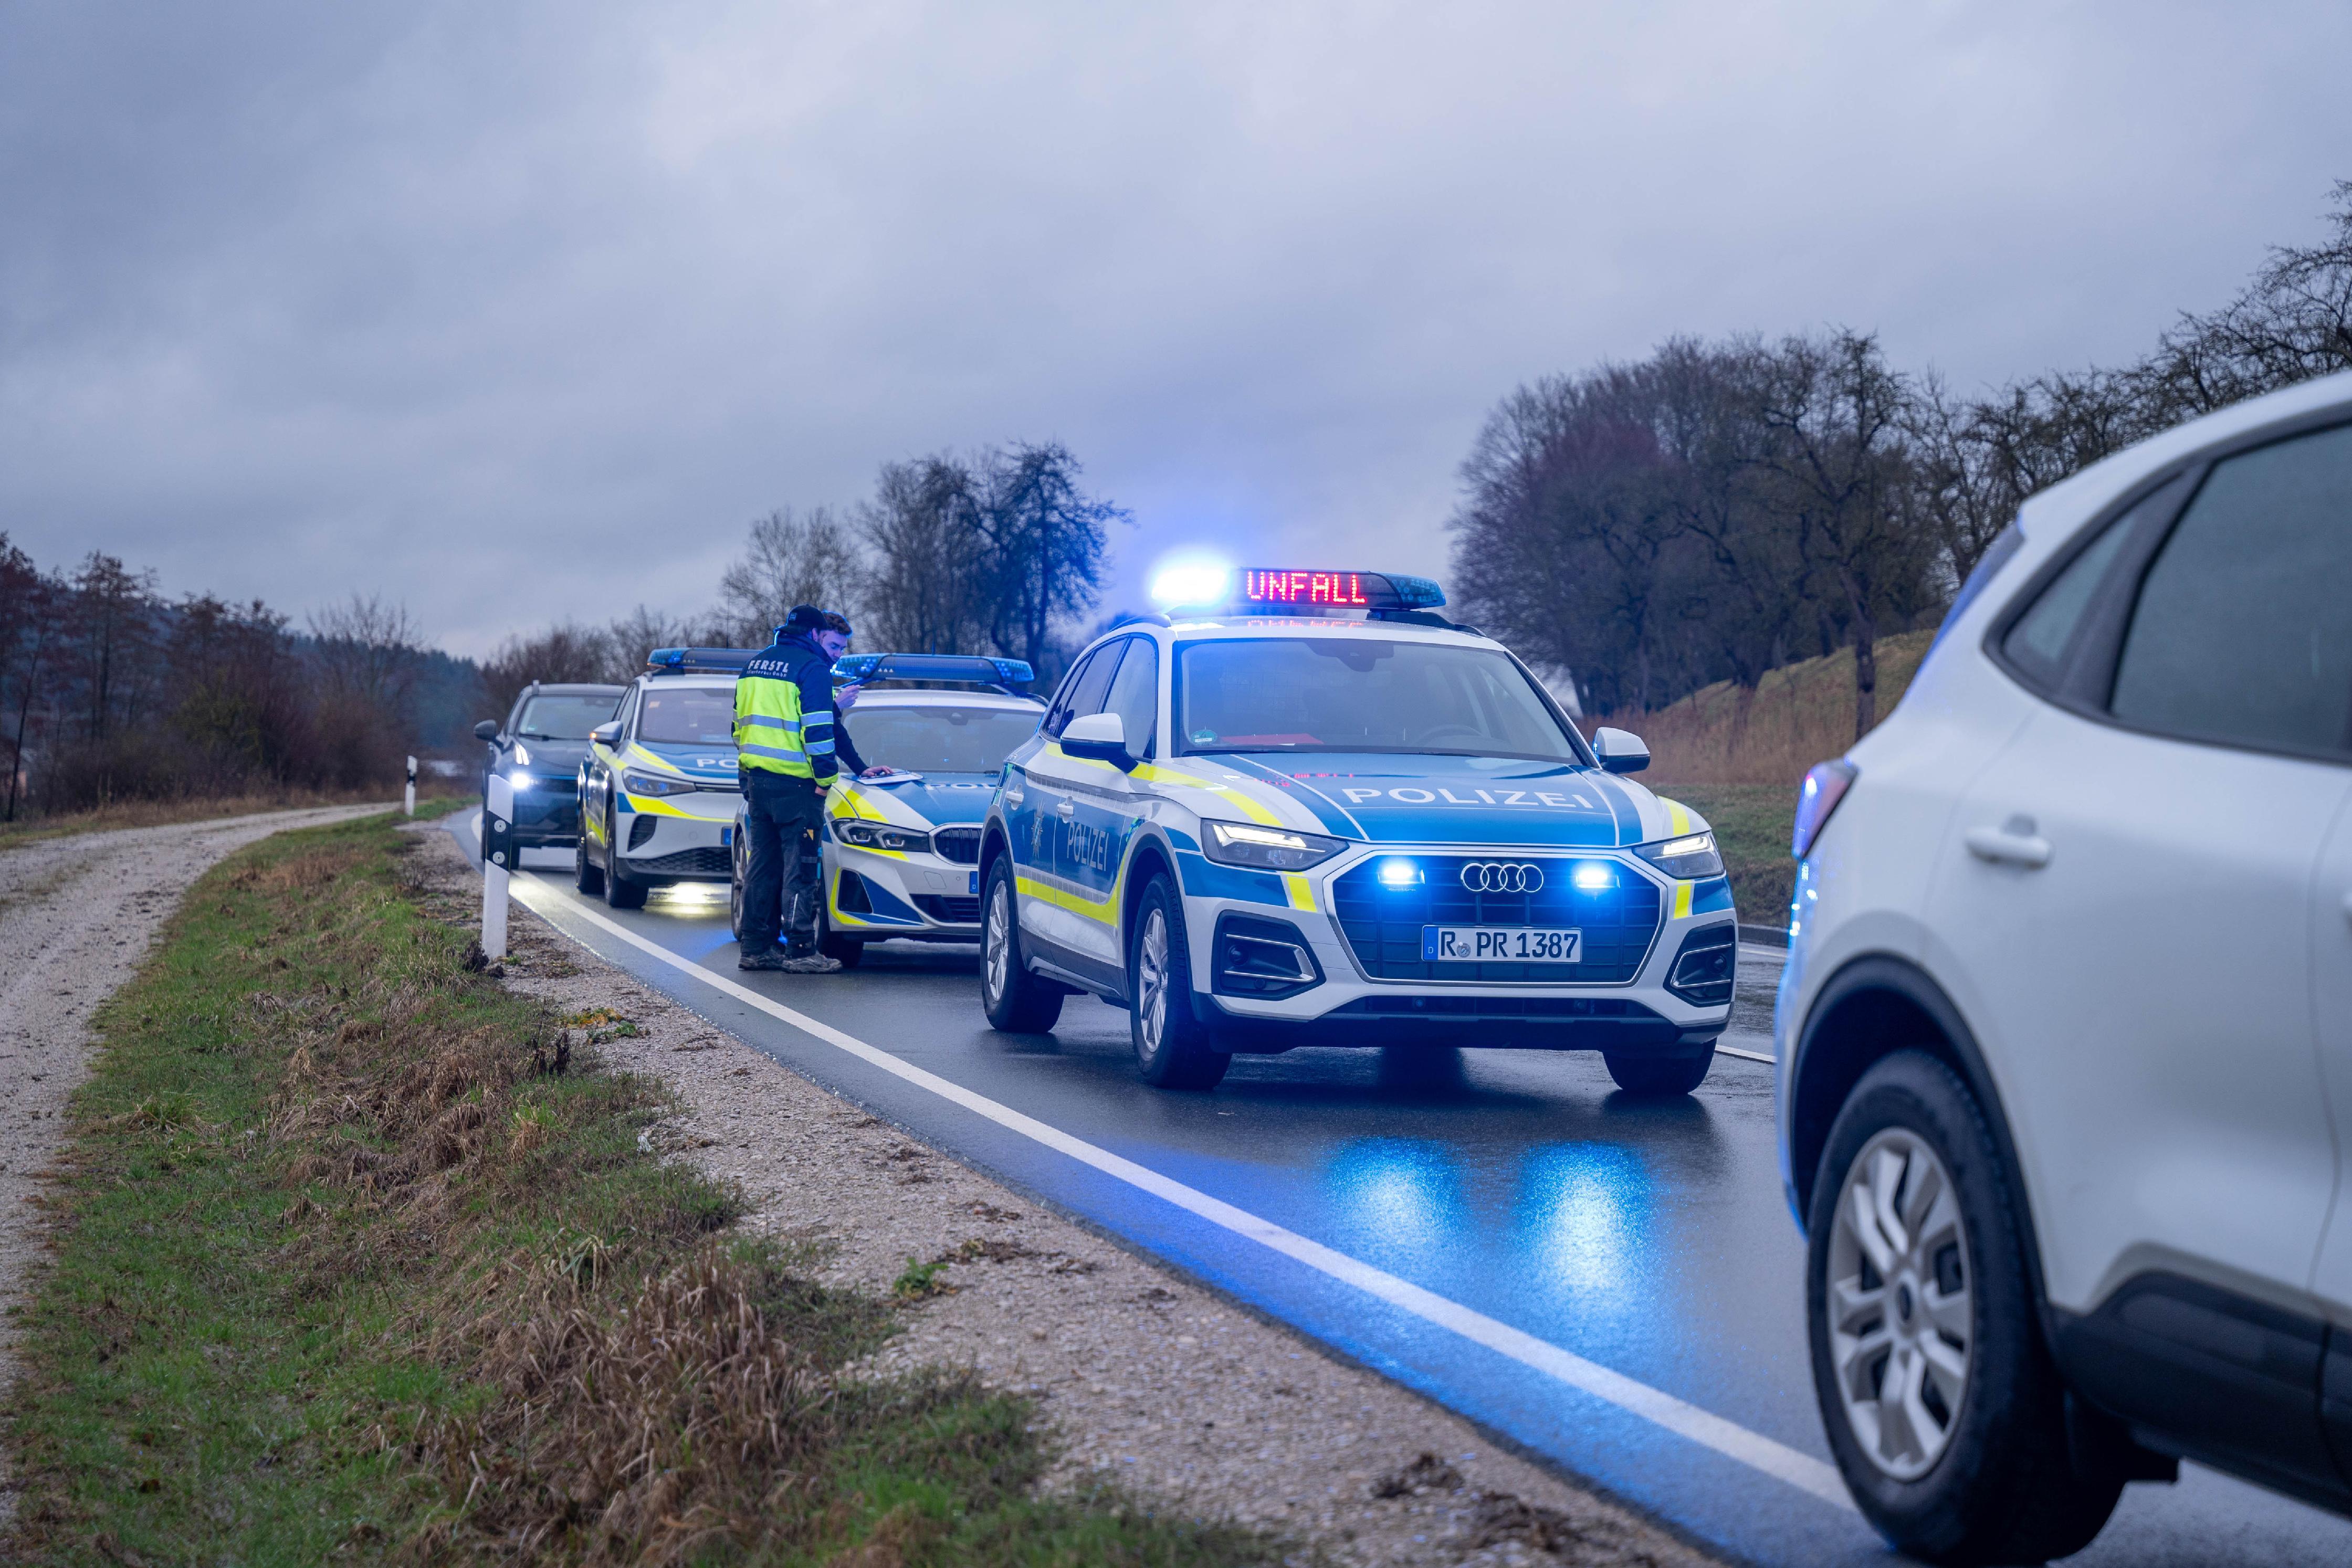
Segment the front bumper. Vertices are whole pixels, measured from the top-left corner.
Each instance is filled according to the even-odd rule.
[[[620,841],[614,852],[629,879],[643,883],[731,881],[730,851],[735,826],[738,797],[730,791],[703,790],[688,795],[656,800],[623,795],[617,804],[614,825]]]
[[[1696,1004],[1666,984],[1695,933],[1712,943],[1737,930],[1727,889],[1718,879],[1677,883],[1630,854],[1596,852],[1569,855],[1515,847],[1382,846],[1352,851],[1303,875],[1286,878],[1278,906],[1267,892],[1245,898],[1223,873],[1188,874],[1205,862],[1184,856],[1185,913],[1198,1010],[1216,1019],[1238,1050],[1272,1052],[1307,1044],[1368,1045],[1412,1044],[1622,1051],[1679,1051],[1714,1040],[1727,1027],[1730,1010],[1727,984],[1720,1004]],[[1616,979],[1601,982],[1384,977],[1371,973],[1340,925],[1338,883],[1366,861],[1389,857],[1609,862],[1621,876],[1637,878],[1657,894],[1658,919],[1645,947],[1624,951]],[[1235,976],[1223,939],[1236,931],[1279,942],[1276,927],[1287,927],[1308,958],[1298,967],[1310,983],[1274,985],[1278,996]]]
[[[581,830],[577,791],[570,777],[553,779],[533,777],[529,784],[514,790],[513,841],[520,847],[570,847],[576,842]]]
[[[908,854],[856,848],[828,835],[823,846],[829,922],[836,935],[873,940],[902,939],[976,944],[981,936],[976,869],[932,852]]]

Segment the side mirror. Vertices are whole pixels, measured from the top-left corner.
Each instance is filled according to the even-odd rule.
[[[500,727],[499,721],[492,719],[486,719],[476,724],[473,727],[473,732],[478,738],[487,743],[495,743],[499,735]]]
[[[1603,726],[1596,730],[1592,738],[1593,748],[1604,770],[1613,774],[1629,774],[1647,769],[1652,758],[1645,744],[1639,737],[1622,729]]]
[[[617,719],[598,727],[591,731],[590,738],[597,744],[610,747],[615,746],[621,738],[622,726]]]
[[[1137,766],[1137,759],[1129,754],[1121,718],[1115,713],[1103,712],[1074,719],[1066,727],[1060,738],[1060,746],[1066,755],[1109,763],[1129,772]]]

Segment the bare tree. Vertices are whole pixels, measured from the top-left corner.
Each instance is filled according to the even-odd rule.
[[[803,513],[782,507],[751,522],[744,553],[728,567],[721,580],[718,619],[728,627],[731,643],[748,646],[763,645],[794,604],[809,603],[841,612],[856,621],[868,569],[849,527],[828,508],[820,506]]]
[[[1107,562],[1108,523],[1132,520],[1126,509],[1082,492],[1076,484],[1083,468],[1058,442],[988,450],[973,464],[978,478],[968,489],[976,503],[972,521],[982,538],[987,573],[982,600],[992,650],[1042,665],[1055,622],[1083,616],[1097,601]]]
[[[1759,414],[1772,438],[1762,463],[1778,482],[1773,499],[1792,524],[1800,557],[1838,589],[1855,654],[1855,733],[1857,739],[1876,724],[1876,640],[1886,614],[1916,602],[1926,560],[1898,499],[1908,465],[1901,437],[1911,398],[1907,380],[1886,365],[1874,337],[1841,329],[1822,338],[1787,338],[1767,360]]]
[[[509,636],[481,667],[481,676],[490,706],[502,719],[522,690],[533,682],[567,683],[599,683],[611,679],[615,660],[609,633],[569,621],[530,636]]]
[[[986,545],[976,525],[978,499],[974,476],[961,462],[945,453],[882,465],[874,497],[857,507],[858,526],[874,550],[874,570],[867,582],[866,608],[873,622],[872,645],[912,652],[973,652],[981,646],[988,630]]]

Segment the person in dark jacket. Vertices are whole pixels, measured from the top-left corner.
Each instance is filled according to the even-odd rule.
[[[847,649],[853,632],[845,617],[808,604],[793,607],[770,646],[748,663],[737,683],[734,731],[739,755],[739,777],[746,800],[747,866],[740,929],[739,968],[807,973],[836,972],[841,963],[815,949],[814,926],[823,888],[819,860],[802,854],[803,841],[817,830],[824,795],[843,763],[857,773],[870,773],[835,716],[854,706],[859,688],[849,685],[836,695],[831,679],[832,665]]]

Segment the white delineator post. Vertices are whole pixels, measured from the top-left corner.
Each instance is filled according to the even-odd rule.
[[[484,865],[482,951],[488,959],[500,960],[506,953],[509,872],[516,859],[511,838],[513,795],[511,780],[494,773],[488,779],[481,835]]]
[[[404,795],[404,814],[412,819],[415,814],[417,758],[409,755],[406,758],[406,773]]]

